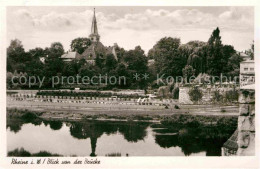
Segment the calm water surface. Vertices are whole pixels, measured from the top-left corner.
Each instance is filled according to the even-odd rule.
[[[209,131],[199,131],[187,128],[169,129],[156,124],[139,122],[122,122],[96,121],[74,122],[44,121],[27,121],[27,122],[17,119],[9,119],[7,122],[7,151],[11,152],[18,148],[18,149],[22,148],[32,154],[42,151],[46,151],[53,154],[58,154],[62,156],[139,156],[221,156],[221,147],[231,134],[227,133],[225,137],[222,132],[221,137],[217,131],[213,129]]]

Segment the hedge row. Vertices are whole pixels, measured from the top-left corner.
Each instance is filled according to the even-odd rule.
[[[134,94],[126,95],[115,93],[109,92],[103,93],[96,91],[98,92],[84,92],[62,91],[41,91],[36,93],[38,94],[36,95],[49,96],[59,96],[76,97],[108,97],[117,96],[119,98],[131,98],[136,99],[140,97],[145,97],[137,94]]]

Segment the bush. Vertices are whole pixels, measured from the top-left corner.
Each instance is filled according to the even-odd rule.
[[[120,94],[116,93],[109,92],[103,93],[98,91],[92,92],[84,92],[62,91],[40,91],[36,93],[38,94],[36,95],[49,96],[56,96],[65,97],[65,96],[70,98],[73,97],[89,97],[93,98],[98,97],[106,97],[117,96],[119,98],[136,98],[134,99],[141,97],[149,97],[147,96],[142,96],[137,94],[125,95]]]
[[[8,156],[19,157],[30,157],[31,155],[31,153],[27,151],[22,148],[20,149],[16,149],[13,151],[8,152]]]
[[[192,87],[189,91],[190,100],[194,102],[198,102],[202,99],[203,95],[201,90],[197,87],[195,86],[196,87]]]
[[[25,148],[19,148],[21,149],[16,149],[12,151],[9,151],[8,154],[9,157],[48,157],[53,156],[57,157],[62,155],[56,154],[52,154],[49,152],[45,151],[41,151],[37,153],[33,154],[32,154],[29,152],[25,150],[23,149]]]
[[[177,87],[173,89],[173,99],[179,99],[179,87]]]
[[[175,105],[174,108],[176,109],[180,109],[178,105]]]
[[[214,101],[212,102],[222,102],[223,101],[223,97],[217,89],[216,91],[214,91],[212,100]]]
[[[235,87],[233,90],[226,91],[225,94],[225,101],[228,102],[237,102],[239,97],[239,93],[237,89],[236,91]]]
[[[31,112],[27,112],[22,115],[22,119],[33,119],[37,118],[37,115],[35,113]]]

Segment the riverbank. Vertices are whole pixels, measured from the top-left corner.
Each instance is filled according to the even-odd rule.
[[[38,118],[43,120],[66,121],[98,120],[99,121],[123,121],[132,122],[133,121],[151,122],[163,125],[170,126],[182,126],[180,125],[193,127],[202,126],[237,126],[237,116],[233,116],[217,115],[212,116],[210,115],[203,115],[181,114],[172,114],[168,113],[162,114],[150,114],[144,113],[140,114],[134,113],[136,114],[126,113],[118,113],[116,112],[108,114],[101,113],[97,114],[74,113],[64,112],[49,112],[39,111],[25,110],[21,110],[14,108],[7,108],[7,119],[10,118],[33,119]]]
[[[168,104],[167,108],[164,106],[152,105],[130,104],[126,102],[121,102],[113,101],[105,103],[103,102],[94,101],[86,103],[66,102],[68,103],[46,102],[39,102],[27,100],[23,100],[21,101],[8,98],[7,101],[7,108],[15,108],[23,110],[40,111],[50,112],[57,113],[68,113],[77,115],[78,114],[91,115],[91,116],[95,115],[106,114],[110,116],[117,115],[143,115],[141,116],[148,115],[158,115],[181,114],[206,115],[234,116],[238,116],[239,109],[237,105],[181,105],[174,103]]]

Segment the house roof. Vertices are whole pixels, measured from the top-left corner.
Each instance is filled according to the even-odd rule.
[[[250,57],[248,55],[244,53],[240,53],[240,56],[243,57]]]
[[[238,55],[243,58],[246,59],[250,58],[250,56],[243,52],[237,52]]]
[[[75,59],[77,57],[78,53],[76,52],[68,52],[64,54],[60,57],[63,59]]]

